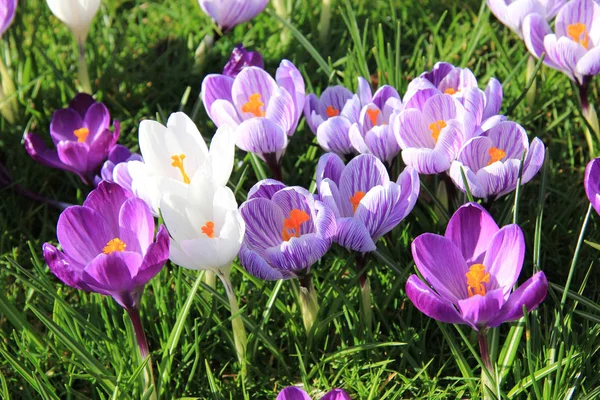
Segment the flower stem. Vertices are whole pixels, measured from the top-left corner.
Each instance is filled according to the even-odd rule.
[[[329,33],[331,18],[331,0],[323,0],[322,5],[321,14],[319,24],[319,38],[322,44],[326,43],[329,38]]]
[[[600,127],[597,114],[594,107],[589,104],[588,93],[589,83],[589,79],[586,78],[582,84],[578,85],[581,108],[584,119],[586,120],[599,143],[600,141]],[[594,158],[595,153],[592,136],[589,128],[587,126],[584,131],[585,138],[590,152],[590,158]]]
[[[210,270],[205,270],[204,273],[203,278],[203,282],[208,286],[213,289],[216,289],[216,273]],[[210,302],[212,295],[213,294],[206,290],[202,292],[202,295],[207,302]]]
[[[537,85],[536,80],[533,81],[526,95],[526,99],[527,105],[532,109],[535,105],[536,95],[536,91]],[[536,66],[536,61],[534,57],[530,55],[527,62],[525,85],[529,82],[535,72]]]
[[[78,41],[78,54],[79,58],[78,65],[78,78],[81,85],[82,91],[89,94],[92,94],[92,90],[89,76],[88,67],[85,56],[85,43],[82,41]]]
[[[245,327],[241,317],[237,298],[233,289],[230,278],[231,266],[217,270],[217,274],[225,287],[232,315],[232,327],[236,352],[241,368],[241,374],[243,378],[246,376],[246,359],[247,337]]]
[[[277,160],[276,155],[275,153],[266,153],[265,155],[264,153],[264,158],[267,165],[270,169],[272,173],[274,179],[279,180],[277,181],[283,182],[281,163]]]
[[[487,335],[487,331],[481,330],[478,333],[478,340],[480,351],[481,358],[485,368],[482,372],[482,376],[481,378],[483,398],[486,399],[491,399],[494,397],[489,394],[494,392],[494,387],[493,382],[490,382],[489,375],[493,375],[493,367],[490,359],[489,352],[489,347]]]
[[[154,378],[152,368],[152,364],[150,356],[150,353],[147,341],[143,328],[138,307],[134,307],[126,310],[132,323],[134,329],[142,360],[148,359],[147,365],[144,372],[144,382],[145,380],[144,392],[147,392],[152,385],[152,393],[149,398],[153,400],[157,400]]]
[[[15,122],[15,115],[18,111],[18,103],[15,95],[16,89],[13,81],[4,62],[3,56],[0,56],[0,104],[0,112],[11,125]]]
[[[317,318],[319,306],[311,274],[308,274],[300,280],[300,307],[307,336],[309,335]]]
[[[195,52],[195,64],[194,68],[199,72],[204,68],[208,55],[213,47],[215,42],[215,34],[210,33],[205,35],[199,46],[197,48]]]
[[[357,269],[357,273],[359,276],[359,284],[361,292],[361,303],[363,318],[364,325],[367,331],[370,332],[372,324],[372,312],[371,289],[370,282],[363,268],[366,266],[366,255],[363,253],[357,253],[356,258]]]

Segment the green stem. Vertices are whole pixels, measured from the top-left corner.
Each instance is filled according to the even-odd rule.
[[[216,273],[210,270],[205,270],[204,273],[203,278],[203,282],[208,286],[214,290],[216,289]],[[212,293],[206,290],[202,292],[203,299],[204,298],[208,303],[210,302],[212,297]]]
[[[140,316],[139,308],[135,307],[126,310],[132,323],[134,330],[141,357],[143,361],[148,360],[144,373],[144,392],[147,392],[152,385],[152,393],[148,399],[157,400],[156,389],[152,368],[152,363],[149,349],[146,337],[143,328]]]
[[[210,33],[205,35],[203,39],[198,47],[195,52],[195,69],[200,72],[204,67],[209,53],[213,47],[215,42],[215,38],[214,34]]]
[[[317,318],[319,306],[311,275],[309,274],[300,280],[300,307],[307,336],[309,335]]]
[[[356,259],[357,267],[357,273],[359,276],[359,284],[361,292],[361,303],[363,318],[364,325],[367,332],[371,332],[372,322],[372,313],[371,290],[370,282],[368,278],[364,269],[366,265],[366,255],[363,253],[357,253]]]
[[[92,90],[89,76],[88,67],[85,56],[85,43],[82,41],[78,41],[78,54],[79,58],[78,65],[78,78],[83,92],[85,93],[92,94]]]
[[[11,125],[15,122],[15,115],[18,111],[18,104],[15,97],[9,98],[15,94],[16,89],[5,64],[2,56],[0,56],[0,112]]]
[[[482,376],[481,378],[483,399],[491,399],[494,397],[490,394],[494,392],[494,387],[493,382],[490,381],[489,376],[493,376],[493,368],[490,357],[489,352],[489,347],[487,335],[487,331],[481,330],[478,333],[478,340],[480,351],[481,358],[485,368],[488,373],[484,370],[482,370]]]
[[[321,14],[319,24],[319,38],[322,44],[326,43],[329,38],[329,33],[331,18],[331,0],[323,0],[322,5]]]
[[[536,71],[536,61],[533,56],[530,55],[527,62],[526,74],[525,85],[529,82],[534,75]],[[533,80],[531,85],[526,95],[527,104],[532,110],[535,105],[536,95],[536,89],[537,85],[536,80]]]

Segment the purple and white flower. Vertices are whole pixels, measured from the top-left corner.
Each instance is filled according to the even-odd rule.
[[[304,390],[294,386],[290,386],[283,389],[277,396],[276,400],[312,400],[311,398]],[[342,389],[333,389],[319,399],[322,400],[351,400],[350,396]]]
[[[14,18],[17,6],[17,0],[0,0],[0,38],[12,23]]]
[[[125,146],[117,144],[113,147],[108,155],[108,159],[101,168],[100,175],[96,175],[94,179],[96,186],[103,180],[110,182],[114,182],[118,184],[129,192],[132,192],[132,178],[129,172],[127,164],[130,161],[143,161],[141,156],[137,153],[133,153]]]
[[[487,5],[499,21],[516,33],[519,37],[523,37],[522,30],[523,20],[530,14],[537,14],[546,20],[551,20],[558,12],[563,5],[567,3],[567,0],[487,0]]]
[[[228,61],[223,70],[223,75],[235,78],[244,67],[253,66],[263,69],[264,67],[264,62],[262,56],[259,52],[251,51],[246,50],[242,44],[237,44],[234,48]]]
[[[228,31],[232,29],[237,25],[251,20],[263,11],[268,4],[268,0],[199,0],[199,4],[203,11],[212,18],[222,31]]]

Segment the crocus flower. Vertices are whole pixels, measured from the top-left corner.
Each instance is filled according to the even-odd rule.
[[[518,123],[504,120],[480,136],[469,140],[463,147],[458,155],[457,160],[453,162],[450,171],[450,176],[457,187],[465,193],[466,189],[461,172],[463,170],[471,192],[474,197],[483,198],[495,198],[515,190],[518,181],[522,157],[526,153],[522,171],[522,184],[529,182],[537,173],[543,164],[545,153],[544,143],[539,139],[535,137],[530,146],[526,131]]]
[[[80,44],[85,42],[88,35],[91,23],[100,6],[100,0],[46,0],[49,7],[54,15],[71,29],[77,40]]]
[[[254,153],[267,162],[270,167],[275,170],[288,144],[288,136],[293,136],[304,106],[305,98],[305,88],[303,79],[297,68],[289,61],[283,59],[277,71],[275,80],[263,69],[253,66],[245,68],[234,78],[224,75],[212,74],[207,76],[202,83],[202,99],[209,116],[218,127],[228,124],[235,128],[237,135],[237,146],[243,150]]]
[[[264,62],[260,52],[247,51],[242,44],[239,44],[234,47],[229,60],[225,66],[223,71],[223,75],[235,78],[244,67],[253,66],[260,68],[264,68]]]
[[[50,127],[50,134],[56,149],[49,149],[40,137],[31,133],[27,133],[24,138],[26,150],[33,159],[49,167],[66,170],[77,174],[83,182],[90,185],[94,184],[94,177],[118,140],[120,132],[120,125],[118,121],[114,120],[114,132],[110,131],[111,119],[109,111],[103,103],[96,102],[90,95],[79,93],[71,102],[68,108],[59,110],[54,113]]]
[[[256,277],[267,280],[288,279],[308,274],[311,266],[316,262],[328,251],[336,231],[335,215],[331,209],[305,189],[300,187],[287,187],[279,181],[269,179],[258,182],[250,191],[247,200],[239,208],[246,225],[246,234],[239,255],[240,261],[247,271]]]
[[[251,20],[263,11],[268,4],[268,0],[198,0],[202,10],[212,18],[222,31],[227,31],[232,29],[237,25]]]
[[[543,19],[550,20],[556,15],[559,10],[568,0],[487,0],[487,5],[498,20],[508,27],[520,37],[523,38],[522,29],[522,25],[525,18],[530,14],[539,14]]]
[[[303,390],[297,387],[291,386],[283,389],[277,396],[276,400],[312,400],[310,396]],[[351,400],[350,396],[342,389],[333,389],[319,399],[322,400]]]
[[[600,214],[600,158],[597,158],[590,161],[587,165],[585,172],[584,185],[587,197],[596,211],[596,212]]]
[[[0,38],[11,24],[14,18],[17,6],[17,0],[0,0]]]
[[[131,161],[126,164],[132,179],[132,189],[134,194],[144,200],[151,208],[155,216],[158,216],[161,199],[167,193],[183,196],[187,192],[187,187],[197,173],[208,165],[212,165],[213,181],[219,186],[226,186],[233,168],[235,132],[227,126],[220,128],[213,137],[210,153],[205,142],[193,121],[182,112],[171,114],[166,127],[158,122],[148,120],[140,122],[139,133],[139,139],[140,151],[144,161]]]
[[[562,71],[580,85],[584,85],[589,77],[600,73],[600,39],[596,33],[600,30],[600,6],[595,0],[572,0],[559,10],[555,22],[555,31],[553,32],[545,18],[539,14],[531,14],[526,17],[523,23],[523,33],[525,42],[531,54],[538,58],[545,52],[544,63],[550,67]]]
[[[93,190],[81,206],[69,206],[59,217],[57,228],[57,236],[63,251],[46,242],[43,247],[44,257],[51,271],[65,284],[77,289],[94,292],[113,297],[124,309],[133,309],[138,307],[145,284],[159,272],[168,259],[169,251],[169,238],[166,229],[161,226],[154,240],[155,224],[149,208],[142,200],[133,197],[116,183],[101,182],[97,189]]]
[[[378,158],[369,154],[358,156],[345,165],[337,155],[330,153],[320,157],[317,169],[317,185],[320,200],[331,208],[337,220],[337,230],[334,241],[350,250],[368,252],[376,250],[376,241],[395,227],[411,212],[418,198],[420,187],[418,173],[408,166],[400,175],[397,182],[391,181],[384,165]]]
[[[427,283],[423,282],[417,275],[410,275],[406,285],[406,293],[408,297],[419,310],[428,316],[442,322],[469,325],[477,330],[484,330],[488,327],[496,327],[504,322],[516,320],[523,316],[523,307],[530,311],[536,308],[546,297],[548,285],[544,272],[538,272],[513,292],[513,288],[521,272],[525,250],[523,234],[519,226],[514,224],[499,228],[489,213],[476,203],[468,203],[459,208],[450,220],[444,236],[428,233],[419,236],[412,242],[412,252],[416,266]]]
[[[132,193],[132,179],[129,173],[127,165],[128,161],[142,161],[142,157],[138,153],[133,153],[125,146],[117,144],[111,150],[108,155],[108,159],[101,168],[100,175],[96,175],[94,179],[95,184],[98,185],[103,180],[111,182],[115,182],[128,191]]]

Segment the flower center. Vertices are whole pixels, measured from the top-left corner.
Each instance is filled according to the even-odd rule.
[[[85,142],[90,133],[88,128],[83,127],[79,129],[78,129],[73,132],[74,134],[78,139],[77,141],[81,143],[81,142]]]
[[[305,211],[297,209],[290,210],[289,218],[284,219],[284,226],[282,230],[282,237],[284,241],[289,241],[293,237],[300,237],[300,229],[302,224],[310,220],[309,215]]]
[[[340,114],[339,110],[334,107],[331,105],[326,108],[326,114],[329,118],[337,116]]]
[[[207,221],[205,225],[201,227],[202,232],[211,239],[214,238],[214,229],[215,225],[213,221]]]
[[[567,27],[567,35],[574,41],[582,45],[585,49],[589,49],[589,38],[586,25],[583,23],[579,22],[574,24],[569,24]]]
[[[353,207],[353,212],[355,213],[358,207],[361,200],[365,197],[366,193],[361,191],[356,191],[353,196],[350,197],[350,201]]]
[[[242,111],[248,113],[252,113],[256,117],[264,117],[266,113],[260,109],[265,105],[261,100],[261,93],[255,93],[250,95],[247,103],[242,106]]]
[[[184,168],[183,161],[186,157],[184,153],[179,155],[174,155],[171,157],[173,161],[171,165],[174,167],[179,169],[182,175],[183,180],[185,184],[190,184],[190,179],[188,175],[186,173]]]
[[[506,155],[506,152],[498,148],[494,147],[492,147],[489,151],[490,161],[488,162],[488,166],[494,163],[494,162],[502,160]]]
[[[465,275],[467,279],[467,286],[469,297],[476,295],[484,296],[486,293],[486,289],[483,283],[490,283],[490,273],[485,272],[486,267],[482,264],[475,264],[470,267],[469,271]]]
[[[125,251],[126,247],[126,245],[123,241],[118,238],[113,238],[115,239],[110,240],[107,244],[103,249],[103,253],[107,255],[111,254],[115,252],[121,252]]]
[[[440,134],[443,128],[447,126],[446,122],[442,120],[438,120],[437,122],[434,122],[428,125],[431,132],[431,135],[436,143],[437,143]]]
[[[376,109],[368,109],[366,112],[368,117],[370,120],[373,126],[376,126],[377,124],[377,119],[380,113],[380,110]]]
[[[453,95],[457,93],[458,91],[456,89],[452,88],[448,88],[444,90],[445,95],[446,94]]]

